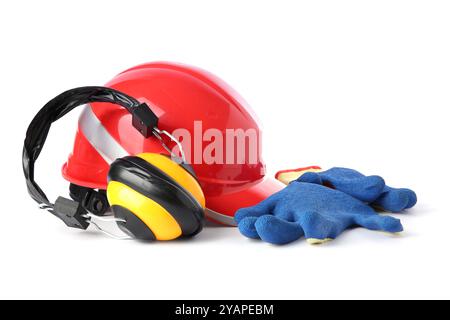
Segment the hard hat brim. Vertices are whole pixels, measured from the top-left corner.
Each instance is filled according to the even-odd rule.
[[[232,193],[213,197],[209,196],[206,200],[206,210],[205,214],[207,219],[220,224],[230,226],[236,226],[236,222],[234,220],[234,214],[238,209],[255,205],[275,193],[283,189],[286,186],[274,178],[266,177],[257,183],[244,190]]]

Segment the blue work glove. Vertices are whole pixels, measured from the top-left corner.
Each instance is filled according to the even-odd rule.
[[[414,206],[417,201],[417,196],[412,190],[404,188],[393,188],[386,185],[383,179],[379,176],[366,176],[353,169],[341,168],[333,168],[326,171],[320,172],[306,172],[299,177],[298,181],[325,185],[348,194],[355,198],[373,205],[383,210],[397,213]]]
[[[349,227],[360,226],[372,230],[378,230],[393,233],[402,232],[403,228],[399,220],[389,216],[383,216],[376,213],[374,209],[367,204],[341,191],[318,184],[300,182],[296,180],[292,182],[284,189],[276,193],[255,206],[241,209],[236,212],[235,217],[240,232],[245,236],[275,244],[285,244],[296,240],[304,235],[309,243],[320,243],[334,239]]]

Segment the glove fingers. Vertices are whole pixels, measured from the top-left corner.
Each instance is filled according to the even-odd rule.
[[[386,232],[395,233],[403,231],[403,227],[399,219],[394,218],[389,216],[373,215],[362,215],[355,218],[355,223],[360,226],[372,230],[384,231]]]
[[[417,196],[415,192],[409,189],[402,189],[406,192],[407,192],[409,200],[407,206],[406,205],[405,209],[409,209],[413,207],[417,204]]]
[[[278,201],[281,196],[281,192],[278,192],[256,205],[251,207],[243,208],[237,210],[234,217],[235,221],[239,224],[242,219],[249,217],[259,217],[264,215],[271,214]]]
[[[255,217],[257,218],[264,215],[272,213],[271,212],[271,208],[268,206],[266,206],[262,203],[252,207],[242,208],[238,210],[235,214],[234,218],[237,223],[239,224],[241,220],[242,220],[249,217]]]
[[[334,221],[319,214],[319,213],[313,211],[298,215],[301,217],[299,221],[305,233],[305,237],[309,243],[314,244],[322,243],[336,238],[345,228],[338,221]]]
[[[235,220],[239,225],[242,220],[252,217],[256,218],[269,213],[265,208],[261,208],[257,206],[253,206],[255,207],[242,208],[235,212],[234,220]]]
[[[398,189],[387,187],[384,193],[373,203],[376,205],[387,211],[396,212],[400,212],[406,209],[412,208],[417,202],[417,197],[414,191],[407,189]]]
[[[249,238],[255,239],[259,239],[260,238],[257,231],[256,232],[255,223],[258,218],[256,217],[246,217],[239,222],[238,227],[238,228],[242,235],[243,235]]]
[[[274,244],[286,244],[294,241],[300,238],[304,233],[301,227],[298,223],[293,222],[289,222],[272,215],[266,215],[257,219],[255,226],[257,232],[260,238],[265,241]]]

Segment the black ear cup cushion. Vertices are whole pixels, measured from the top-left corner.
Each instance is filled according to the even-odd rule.
[[[166,211],[170,213],[180,226],[183,236],[192,236],[198,233],[202,230],[204,222],[204,211],[200,204],[189,193],[170,177],[156,167],[141,158],[135,157],[126,157],[118,159],[112,163],[108,175],[108,181],[116,181],[124,184],[143,195],[151,199],[163,207]]]
[[[128,234],[129,234],[137,239],[151,241],[156,240],[155,236],[148,226],[133,213],[129,210],[119,205],[112,205],[112,209],[116,218],[121,219],[127,222],[117,222],[118,227],[123,231]]]

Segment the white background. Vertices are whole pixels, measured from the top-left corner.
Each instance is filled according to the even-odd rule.
[[[213,298],[450,298],[449,250],[450,216],[449,176],[450,38],[450,6],[448,1],[148,1],[40,1],[0,1],[0,23],[1,161],[0,298]],[[391,185],[411,187],[418,192],[418,206],[401,217],[406,231],[399,238],[361,229],[346,232],[334,242],[321,246],[311,246],[302,240],[282,248],[243,238],[235,228],[207,228],[192,241],[146,244],[130,241],[115,241],[93,231],[85,232],[69,229],[51,215],[39,210],[27,194],[21,167],[21,153],[26,127],[40,107],[63,90],[82,85],[102,85],[119,72],[134,65],[153,60],[177,61],[199,66],[220,76],[245,97],[258,115],[264,129],[264,155],[270,175],[280,169],[316,164],[324,167],[345,166],[358,169],[364,173],[382,175]],[[77,116],[73,114],[55,125],[37,167],[37,177],[52,199],[69,189],[60,175],[60,167],[72,148]]]

